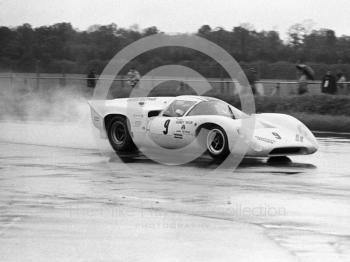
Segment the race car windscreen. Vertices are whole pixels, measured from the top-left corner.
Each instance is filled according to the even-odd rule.
[[[194,101],[178,100],[174,100],[169,106],[163,113],[163,116],[168,117],[180,117],[184,115],[196,102]]]
[[[186,115],[190,116],[199,115],[219,115],[226,116],[232,118],[240,118],[241,116],[241,112],[237,109],[235,110],[228,105],[227,103],[220,101],[204,101],[199,103]]]

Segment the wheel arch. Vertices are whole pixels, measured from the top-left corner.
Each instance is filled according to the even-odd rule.
[[[220,127],[224,129],[222,126],[216,123],[212,122],[206,122],[201,124],[196,128],[195,133],[195,134],[197,137],[199,133],[202,128],[208,128],[208,129],[212,128],[216,126]]]
[[[206,149],[207,152],[215,159],[225,159],[230,152],[230,144],[229,139],[224,127],[218,123],[210,122],[205,122],[198,126],[195,133],[197,138],[201,141],[200,144],[205,145]],[[212,152],[207,143],[207,137],[208,133],[204,130],[205,137],[202,137],[201,136],[200,134],[202,129],[207,129],[209,133],[210,131],[208,130],[212,130],[216,129],[221,131],[224,141],[226,140],[225,145],[224,143],[221,150],[216,152]],[[206,140],[204,141],[203,142],[203,138]]]
[[[115,117],[121,117],[127,120],[127,124],[130,125],[130,121],[128,117],[126,115],[120,114],[116,114],[112,113],[107,115],[104,117],[104,125],[106,132],[108,128],[112,119]],[[127,127],[130,128],[130,126]]]
[[[133,133],[131,132],[130,121],[128,117],[122,114],[117,114],[111,113],[113,114],[109,114],[104,117],[104,121],[106,136],[110,142],[110,143],[113,148],[117,153],[118,155],[118,151],[122,152],[137,150],[137,146],[135,144],[133,140]],[[126,126],[127,130],[126,129],[127,135],[125,136],[127,136],[125,144],[127,146],[123,146],[123,148],[118,149],[117,147],[113,145],[110,139],[110,129],[112,125],[113,121],[112,120],[116,118],[116,117],[121,118],[122,122],[126,122]]]
[[[223,118],[214,119],[210,119],[212,120],[206,119],[204,122],[200,123],[195,131],[195,133],[196,137],[199,133],[200,129],[204,127],[209,128],[213,128],[211,127],[216,126],[222,128],[225,132],[227,136],[230,149],[233,145],[234,147],[235,142],[238,138],[238,135],[237,130],[240,126],[240,122],[228,121],[226,120],[228,119],[221,117]]]

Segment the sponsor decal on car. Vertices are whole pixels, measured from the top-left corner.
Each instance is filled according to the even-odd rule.
[[[298,142],[303,142],[304,141],[304,137],[302,135],[296,134],[296,136],[295,140]]]
[[[134,114],[133,117],[136,118],[143,118],[143,114]]]
[[[257,140],[272,144],[274,144],[276,141],[263,137],[257,136],[254,137],[257,139]]]
[[[183,135],[180,133],[175,133],[174,136],[174,138],[181,139],[183,139]]]
[[[282,139],[280,135],[276,132],[272,132],[272,135],[274,135],[276,139],[280,139],[278,140]]]
[[[138,97],[134,98],[129,98],[128,101],[153,101],[157,100],[157,97]]]
[[[135,121],[134,123],[134,127],[140,127],[142,123],[142,121]]]

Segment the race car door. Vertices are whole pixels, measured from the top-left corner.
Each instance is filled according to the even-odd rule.
[[[169,106],[162,114],[162,115],[151,120],[148,127],[150,136],[153,141],[160,146],[167,148],[179,148],[183,147],[191,142],[192,133],[188,130],[186,130],[185,119],[183,116],[189,108],[193,106],[196,102],[192,101],[178,100],[174,100]]]
[[[183,131],[183,127],[184,121],[182,117],[157,117],[150,122],[149,129],[149,133],[152,140],[157,144],[162,147],[167,148],[179,148],[183,147],[189,143],[189,138]]]

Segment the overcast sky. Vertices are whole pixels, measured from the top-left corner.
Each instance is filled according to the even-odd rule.
[[[343,34],[350,35],[350,0],[344,0],[225,0],[102,0],[98,1],[88,0],[0,0],[0,25],[7,26],[16,26],[25,23],[29,23],[36,27],[61,22],[70,22],[76,28],[83,30],[94,24],[108,24],[114,22],[120,27],[128,27],[136,23],[142,28],[155,25],[162,31],[171,33],[182,32],[195,32],[202,24],[208,24],[213,27],[221,26],[229,30],[242,23],[252,23],[257,30],[278,30],[283,36],[291,25],[307,20],[313,20],[315,28],[329,28],[335,30],[338,36]]]

